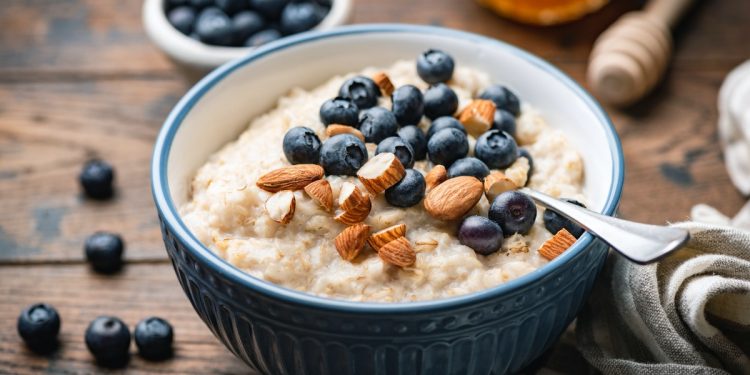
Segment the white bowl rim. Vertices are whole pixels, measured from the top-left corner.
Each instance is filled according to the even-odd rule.
[[[432,34],[490,44],[495,48],[503,48],[556,76],[584,102],[599,120],[598,125],[603,127],[608,139],[610,152],[613,159],[612,172],[612,181],[602,213],[613,216],[620,201],[624,177],[624,156],[616,130],[603,108],[575,81],[549,63],[534,55],[510,44],[476,34],[439,27],[398,24],[365,24],[341,27],[328,31],[308,32],[281,39],[259,48],[243,58],[224,64],[199,81],[177,104],[164,123],[156,141],[151,166],[152,192],[157,209],[169,230],[182,241],[195,257],[201,258],[207,266],[227,279],[263,294],[293,304],[299,304],[319,310],[338,312],[374,314],[419,313],[464,307],[495,299],[511,293],[525,285],[533,283],[548,276],[554,269],[568,263],[588,247],[595,238],[586,232],[569,250],[543,266],[527,274],[494,287],[454,297],[424,301],[387,303],[350,301],[322,297],[285,287],[254,277],[232,265],[200,242],[191,232],[181,218],[169,192],[167,176],[167,163],[172,141],[183,120],[197,101],[217,83],[239,68],[269,54],[304,43],[320,39],[370,33],[396,33],[400,32]]]

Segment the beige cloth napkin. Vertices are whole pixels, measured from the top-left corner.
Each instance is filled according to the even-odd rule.
[[[588,362],[604,374],[750,374],[750,202],[731,219],[708,205],[699,204],[691,211],[692,221],[675,225],[691,231],[691,240],[687,246],[655,264],[642,266],[630,262],[612,252],[585,309],[579,316],[576,329],[577,346]],[[722,86],[719,97],[719,133],[728,172],[734,184],[745,195],[750,195],[750,60],[732,71]]]

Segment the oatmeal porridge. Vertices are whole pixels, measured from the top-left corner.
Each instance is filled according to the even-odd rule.
[[[409,61],[400,61],[384,69],[369,68],[361,72],[334,77],[314,90],[296,88],[280,99],[275,109],[253,119],[241,136],[218,151],[194,174],[189,201],[180,208],[182,218],[200,241],[235,266],[252,275],[289,288],[331,298],[360,301],[401,302],[445,298],[486,289],[536,270],[552,257],[538,250],[556,233],[545,227],[544,209],[534,208],[527,228],[515,234],[511,222],[497,227],[490,199],[510,189],[526,186],[556,197],[563,197],[587,203],[582,193],[583,163],[562,132],[549,125],[530,102],[500,115],[515,117],[513,152],[506,166],[481,158],[488,131],[497,125],[500,106],[483,99],[494,84],[485,73],[468,67],[455,66],[444,89],[454,92],[459,105],[446,111],[460,120],[465,129],[444,129],[430,135],[431,118],[439,117],[427,94],[432,78]],[[335,112],[336,124],[325,125],[321,104],[342,94],[361,108],[373,105],[397,112],[390,97],[395,87],[395,98],[404,93],[422,99],[425,116],[417,115],[418,129],[431,136],[425,156],[419,147],[403,147],[401,140],[379,135],[395,135],[377,120],[392,115],[370,110],[374,124],[366,124],[361,112],[353,128],[340,123],[347,113]],[[268,188],[269,172],[288,169],[291,159],[319,158],[322,168],[312,163],[298,163],[297,187]],[[468,149],[459,161],[449,160],[447,171],[433,162],[462,147],[441,147],[438,137],[451,136],[465,131]],[[310,156],[303,151],[285,155],[286,147],[295,148],[290,130],[303,125],[312,132],[297,140],[319,139],[321,153]],[[361,169],[346,174],[346,163],[335,159],[335,142],[347,141],[346,153],[363,151]],[[489,249],[472,243],[472,223],[491,226],[500,236]],[[349,84],[353,77],[373,77],[379,91],[375,103],[364,103],[370,86]],[[440,197],[454,185],[460,187],[451,198]],[[375,237],[383,230],[392,236],[380,241]],[[405,258],[389,250],[409,250]],[[397,175],[389,182],[384,176],[389,170]],[[362,207],[359,213],[345,205]],[[399,153],[405,148],[414,155]],[[350,147],[360,142],[365,148]],[[404,112],[397,120],[403,125]],[[416,88],[401,90],[407,84]]]

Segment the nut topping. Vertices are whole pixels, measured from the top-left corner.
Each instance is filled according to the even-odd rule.
[[[569,232],[563,228],[557,232],[554,236],[543,243],[538,252],[541,256],[549,260],[552,260],[561,254],[576,242],[577,239]]]
[[[404,237],[400,237],[387,243],[378,250],[378,254],[383,261],[401,267],[407,267],[413,265],[416,261],[416,254],[411,245],[408,239]]]
[[[284,190],[298,190],[302,189],[310,183],[322,178],[324,174],[324,170],[321,166],[313,164],[299,164],[289,166],[274,170],[263,175],[256,181],[256,185],[262,189],[271,192],[276,192]]]
[[[427,191],[429,191],[443,182],[447,180],[447,170],[443,165],[439,164],[434,167],[426,174],[425,179]]]
[[[357,175],[362,184],[373,194],[379,194],[400,181],[405,175],[405,169],[394,153],[381,153],[371,158],[358,170]]]
[[[379,72],[374,74],[372,78],[373,80],[378,86],[381,90],[384,96],[389,97],[393,94],[394,89],[394,85],[388,76],[385,72]]]
[[[304,187],[304,191],[317,203],[327,211],[331,212],[333,208],[333,194],[332,189],[329,182],[325,179],[321,179],[311,183]]]
[[[327,136],[330,137],[341,134],[349,134],[353,135],[359,139],[363,142],[365,142],[365,138],[361,132],[357,129],[351,126],[338,124],[332,124],[327,126],[325,131]]]
[[[493,123],[496,106],[491,100],[475,99],[463,110],[459,116],[459,120],[464,126],[468,133],[476,138],[488,130],[489,130]]]
[[[406,232],[406,224],[398,224],[374,233],[369,237],[367,241],[375,250],[379,250],[383,246],[388,243],[400,237],[405,236]]]
[[[347,225],[352,225],[361,222],[369,215],[371,208],[371,201],[368,194],[363,192],[355,185],[349,182],[343,182],[339,195],[338,203],[341,210],[339,210],[334,218],[337,221]]]
[[[275,193],[268,198],[265,203],[265,209],[270,218],[278,223],[285,224],[289,223],[292,219],[295,211],[296,201],[293,191],[289,190],[284,190]]]
[[[427,212],[436,219],[443,220],[455,220],[460,218],[470,211],[477,203],[480,199],[483,193],[483,187],[481,182],[477,178],[469,176],[460,176],[447,180],[430,191],[427,195],[424,201],[424,206]]]
[[[348,227],[341,232],[338,236],[336,236],[334,241],[336,249],[342,258],[348,261],[354,260],[364,247],[370,231],[370,226],[360,223]]]
[[[512,190],[519,189],[515,182],[508,177],[502,172],[495,171],[486,176],[484,182],[484,187],[485,193],[489,201],[492,202],[496,196],[504,192]]]

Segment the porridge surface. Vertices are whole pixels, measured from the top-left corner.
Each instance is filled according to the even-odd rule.
[[[284,226],[272,221],[264,211],[264,202],[272,194],[258,188],[255,183],[260,176],[274,169],[288,165],[282,150],[282,140],[289,127],[306,126],[314,130],[322,141],[326,140],[325,129],[318,116],[319,107],[326,100],[335,96],[342,81],[356,74],[335,77],[313,90],[294,89],[279,100],[276,108],[254,119],[240,137],[217,152],[197,172],[191,186],[191,198],[180,209],[183,219],[199,240],[232,264],[254,276],[291,288],[326,297],[360,301],[393,302],[437,299],[469,293],[492,287],[532,271],[546,263],[546,259],[537,254],[537,248],[552,235],[544,228],[541,208],[531,232],[527,236],[515,235],[506,239],[501,250],[488,256],[478,255],[470,248],[459,243],[456,237],[458,222],[441,222],[428,215],[421,203],[406,210],[389,205],[381,194],[372,198],[372,211],[365,221],[374,232],[396,224],[407,224],[407,237],[417,250],[417,262],[412,268],[403,269],[384,263],[373,250],[366,248],[353,263],[342,259],[335,248],[333,238],[345,228],[301,191],[295,191],[296,211],[292,221]],[[517,142],[529,150],[534,160],[534,171],[529,183],[530,187],[557,197],[568,197],[587,203],[582,194],[583,165],[579,155],[569,144],[561,131],[548,127],[541,114],[525,102],[517,122]],[[493,83],[484,73],[465,67],[457,67],[449,84],[459,97],[459,110],[483,89]],[[416,73],[413,61],[401,61],[384,70],[397,87],[410,83],[424,90],[427,86]],[[511,178],[523,178],[528,167],[525,158],[520,159],[505,172]],[[352,181],[365,190],[355,177],[327,176],[336,197],[343,181]],[[471,213],[486,215],[490,203],[483,197]],[[413,168],[426,173],[431,167],[429,161],[418,161]],[[390,109],[390,99],[381,97],[379,105]],[[430,121],[423,118],[420,128],[427,130]],[[370,68],[361,73],[369,76],[378,70]],[[367,144],[372,157],[375,144]],[[475,140],[470,136],[471,148]]]

